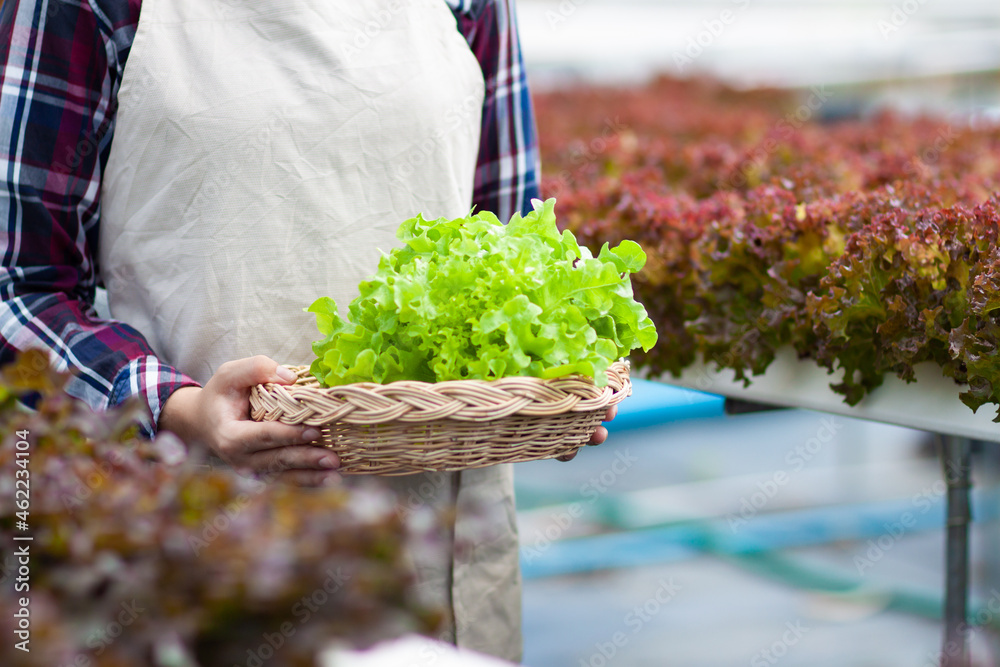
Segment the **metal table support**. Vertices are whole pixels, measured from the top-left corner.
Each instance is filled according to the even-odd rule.
[[[945,629],[941,658],[941,667],[969,667],[967,610],[969,578],[968,567],[968,531],[971,515],[969,490],[971,485],[971,441],[966,437],[942,436],[942,461],[947,490],[946,578],[944,619]]]

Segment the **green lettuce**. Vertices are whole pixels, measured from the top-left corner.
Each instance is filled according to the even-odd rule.
[[[644,267],[647,256],[636,242],[624,240],[614,249],[605,244],[596,257],[568,231],[558,232],[553,200],[533,202],[534,211],[523,217],[516,213],[506,226],[489,211],[462,218],[427,220],[420,216],[403,222],[396,235],[405,245],[381,256],[376,274],[360,284],[360,294],[348,307],[348,322],[339,316],[336,304],[328,297],[320,298],[306,310],[315,314],[318,328],[324,339],[314,342],[311,372],[325,387],[360,382],[386,383],[399,380],[438,381],[469,379],[491,380],[509,376],[560,377],[576,374],[592,377],[598,386],[606,385],[605,369],[638,346],[647,351],[657,342],[656,330],[642,305],[634,300],[630,276]]]

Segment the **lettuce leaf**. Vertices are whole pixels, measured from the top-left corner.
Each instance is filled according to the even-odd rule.
[[[572,232],[557,230],[553,199],[544,202],[533,200],[534,211],[523,217],[517,213],[506,226],[488,211],[457,219],[425,220],[421,215],[402,223],[396,235],[405,244],[381,258],[376,274],[360,284],[360,295],[348,306],[349,322],[342,319],[332,298],[320,298],[306,310],[316,315],[318,331],[325,337],[313,344],[312,374],[326,387],[357,382],[386,383],[399,380],[441,381],[465,379],[489,380],[518,375],[554,378],[578,373],[593,378],[600,387],[606,384],[605,369],[638,346],[647,351],[657,342],[657,331],[642,305],[635,301],[629,275],[644,268],[646,256],[639,244],[626,240],[613,249],[606,245],[597,256],[578,244]]]

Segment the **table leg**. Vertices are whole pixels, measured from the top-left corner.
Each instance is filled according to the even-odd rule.
[[[969,439],[952,436],[943,436],[942,460],[947,490],[946,576],[944,620],[945,631],[942,649],[942,667],[969,667],[968,645],[967,605],[968,597],[968,529],[971,518],[969,491],[971,484],[971,444]]]

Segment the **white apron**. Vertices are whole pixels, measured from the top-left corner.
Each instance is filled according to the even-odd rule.
[[[318,338],[313,316],[302,310],[319,296],[333,296],[344,314],[361,280],[375,271],[380,251],[399,245],[394,233],[400,222],[415,215],[457,217],[470,211],[484,88],[482,73],[444,0],[146,0],[120,89],[114,139],[103,182],[99,256],[112,316],[137,327],[160,357],[204,384],[224,361],[263,353],[282,363],[307,364],[313,357],[309,343]],[[456,501],[459,514],[448,554],[413,554],[425,599],[451,610],[455,621],[442,638],[514,661],[520,658],[520,589],[511,469],[505,466],[458,474],[417,475],[388,480],[400,494],[400,511],[419,505],[438,509]]]

